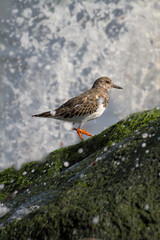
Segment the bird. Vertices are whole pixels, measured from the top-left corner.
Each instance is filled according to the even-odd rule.
[[[52,118],[54,119],[71,122],[74,124],[77,123],[79,124],[78,128],[73,128],[77,133],[81,140],[83,140],[82,134],[92,137],[93,135],[89,133],[84,129],[82,129],[82,126],[88,121],[92,120],[101,116],[106,108],[107,108],[109,101],[109,97],[108,92],[110,88],[122,89],[122,87],[115,85],[112,81],[112,80],[107,77],[100,77],[94,82],[92,87],[88,90],[75,97],[72,98],[67,101],[59,107],[53,110],[44,112],[39,114],[35,114],[31,116],[33,117]]]

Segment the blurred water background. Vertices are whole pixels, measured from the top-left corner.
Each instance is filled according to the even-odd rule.
[[[104,114],[98,119],[85,124],[85,129],[93,134],[97,134],[107,127],[133,112],[152,108],[160,104],[160,23],[159,19],[160,9],[160,0],[143,1],[133,0],[95,0],[91,1],[81,0],[74,1],[52,0],[0,0],[0,149],[0,170],[13,165],[18,168],[25,162],[42,159],[48,153],[58,148],[79,142],[77,135],[71,128],[71,124],[49,119],[35,119],[30,115],[56,108],[66,100],[77,95],[91,87],[96,78],[103,76],[109,76],[114,83],[123,87],[123,91],[114,89],[110,93],[110,104]]]

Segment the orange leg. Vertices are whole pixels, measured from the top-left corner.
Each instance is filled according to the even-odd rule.
[[[74,128],[72,129],[77,131],[77,133],[81,139],[82,140],[83,140],[82,135],[83,134],[87,135],[88,136],[92,137],[93,136],[84,129],[80,129],[78,126],[78,128]]]

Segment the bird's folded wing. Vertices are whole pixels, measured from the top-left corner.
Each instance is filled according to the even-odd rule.
[[[56,112],[56,116],[54,117],[61,117],[59,116],[66,118],[70,118],[75,117],[82,116],[86,115],[91,114],[97,110],[98,104],[96,100],[91,96],[90,95],[86,96],[83,94],[82,94],[77,97],[71,99],[55,110]]]

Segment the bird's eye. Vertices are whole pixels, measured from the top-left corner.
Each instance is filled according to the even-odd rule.
[[[105,82],[109,84],[110,82],[111,81],[107,81]]]

